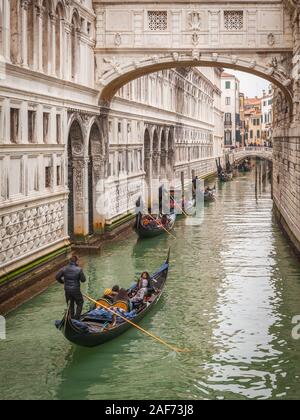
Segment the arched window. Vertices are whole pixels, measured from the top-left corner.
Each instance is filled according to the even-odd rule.
[[[20,37],[21,31],[20,18],[21,14],[20,5],[20,0],[10,0],[10,48],[11,60],[13,64],[20,63]]]

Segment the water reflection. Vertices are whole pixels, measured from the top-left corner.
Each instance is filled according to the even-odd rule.
[[[167,236],[147,241],[138,241],[134,234],[117,244],[111,245],[99,256],[87,256],[83,258],[89,281],[85,288],[89,295],[96,297],[113,284],[129,285],[144,270],[155,271],[164,260],[170,245],[172,249],[171,271],[163,299],[141,325],[179,347],[192,349],[192,353],[176,356],[158,344],[132,329],[119,338],[96,349],[83,349],[70,345],[53,326],[53,321],[61,317],[65,303],[61,288],[56,285],[8,317],[8,341],[0,343],[0,362],[1,366],[0,395],[2,399],[15,398],[94,399],[135,399],[152,398],[156,399],[293,398],[300,398],[300,342],[291,339],[291,318],[299,312],[300,290],[300,266],[291,249],[281,234],[272,216],[271,187],[262,171],[255,186],[255,171],[226,184],[218,185],[218,201],[206,206],[204,224],[200,226],[186,226],[183,220],[179,221],[175,229],[177,241]]]

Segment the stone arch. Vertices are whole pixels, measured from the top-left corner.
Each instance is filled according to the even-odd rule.
[[[277,59],[271,55],[262,59],[255,55],[247,57],[243,57],[239,58],[230,54],[220,55],[216,53],[201,54],[197,51],[191,52],[193,53],[164,55],[160,57],[145,57],[137,61],[132,61],[124,64],[114,61],[104,72],[100,81],[102,88],[100,95],[100,104],[105,103],[109,103],[121,87],[137,78],[166,69],[178,69],[196,67],[208,67],[227,68],[248,73],[265,79],[276,86],[281,90],[287,101],[289,109],[289,115],[292,115],[293,100],[292,97],[292,82],[287,71],[280,66]],[[180,91],[180,80],[178,80],[178,88]],[[109,63],[113,60],[106,60],[105,63]],[[256,56],[259,60],[255,61]]]
[[[75,117],[70,124],[68,140],[68,184],[69,190],[68,213],[68,228],[69,236],[73,239],[81,238],[86,235],[85,210],[85,203],[84,199],[86,190],[85,186],[86,178],[86,162],[84,156],[84,135],[79,121]]]
[[[70,132],[71,128],[75,122],[80,126],[80,129],[82,133],[84,140],[85,136],[84,134],[85,132],[85,127],[82,119],[79,113],[72,113],[70,117],[69,116],[68,125],[68,132]]]
[[[246,159],[259,158],[263,159],[272,163],[273,163],[273,154],[270,150],[269,154],[268,152],[261,151],[255,150],[251,152],[251,151],[246,152],[236,158],[235,159],[235,163],[237,163],[238,164]]]
[[[100,180],[104,178],[104,160],[102,139],[101,130],[97,120],[93,118],[89,132],[88,157],[89,155],[88,164],[88,195],[89,231],[89,235],[96,233],[102,228],[102,221],[98,219],[98,214],[96,210],[97,196],[98,191],[97,189],[97,185]]]

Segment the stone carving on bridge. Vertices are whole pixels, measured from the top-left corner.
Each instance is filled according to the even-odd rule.
[[[288,61],[286,57],[277,57],[275,55],[267,65],[269,67],[268,74],[272,76],[277,76],[280,80],[283,85],[283,86],[288,87],[291,85],[292,81],[291,77],[292,73],[292,63]]]
[[[179,61],[180,57],[180,53],[176,52],[172,53],[173,60],[175,61]]]
[[[117,33],[115,36],[115,46],[120,47],[122,43],[122,38],[120,33]]]
[[[275,37],[273,33],[270,33],[267,38],[268,42],[269,47],[270,46],[274,46],[276,42],[276,41]]]
[[[294,8],[300,9],[300,0],[285,0],[286,4],[287,3]]]
[[[192,42],[194,46],[195,44],[195,46],[199,44],[200,39],[200,35],[196,32],[194,32],[192,36]]]
[[[105,64],[109,64],[111,68],[117,72],[117,73],[121,73],[121,63],[118,61],[117,60],[115,56],[111,58],[113,59],[108,59],[105,57],[104,56],[103,61]]]
[[[193,11],[188,14],[189,27],[191,31],[198,31],[201,29],[202,23],[202,17],[200,12],[196,11]]]

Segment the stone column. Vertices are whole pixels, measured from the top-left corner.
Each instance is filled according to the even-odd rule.
[[[104,156],[100,155],[95,155],[92,157],[93,179],[93,203],[94,209],[93,220],[94,226],[93,226],[95,234],[102,234],[106,223],[105,216],[101,213],[101,209],[98,203],[103,203],[105,199],[104,194],[105,188],[104,190],[105,168],[105,161]]]
[[[51,75],[55,77],[56,75],[56,21],[56,17],[52,12],[50,15],[50,52],[51,62],[50,69]]]
[[[63,73],[63,77],[66,81],[71,79],[71,61],[70,57],[71,53],[71,41],[70,37],[71,31],[71,25],[65,21],[64,22],[64,31],[63,29],[64,35],[64,40],[63,51],[65,52],[65,56],[63,62],[62,61],[63,66],[62,67]]]
[[[58,17],[60,20],[60,44],[60,66],[57,75],[58,78],[63,79],[64,77],[64,71],[63,67],[64,61],[66,58],[64,57],[65,49],[65,36],[66,36],[64,28],[65,23],[63,19],[62,20],[60,16]]]
[[[73,166],[74,187],[74,235],[75,239],[81,241],[85,239],[89,233],[88,222],[88,158],[78,157],[74,157],[72,162]]]
[[[18,0],[14,5],[13,10],[10,6],[9,21],[9,32],[8,36],[10,37],[10,59],[13,64],[20,64],[21,62],[21,13],[20,0]],[[12,19],[12,15],[13,17],[15,19]]]
[[[169,180],[172,180],[174,176],[174,161],[175,153],[173,149],[170,149],[169,151],[168,149],[167,167],[167,176]]]
[[[34,67],[37,71],[42,72],[43,72],[43,11],[42,7],[38,6],[36,6],[35,13],[35,23],[36,29],[35,27],[36,32],[34,40]]]
[[[167,176],[167,166],[168,152],[165,150],[164,149],[161,153],[161,160],[160,164],[161,170],[161,177],[164,178]]]
[[[28,7],[28,0],[21,0],[21,62],[24,67],[28,67],[28,50],[27,39],[27,35],[28,27],[27,29],[28,23],[27,19]]]
[[[2,20],[0,23],[0,58],[5,59],[5,61],[9,62],[10,60],[10,32],[9,28],[10,18],[10,14],[9,1],[7,0],[1,0],[1,12]]]

